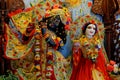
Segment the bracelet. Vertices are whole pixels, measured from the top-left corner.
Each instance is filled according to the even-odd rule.
[[[45,40],[48,36],[49,38],[49,34],[45,33],[47,34],[44,34],[44,35]]]

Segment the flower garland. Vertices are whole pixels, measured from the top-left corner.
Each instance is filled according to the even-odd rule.
[[[98,53],[101,47],[100,44],[100,42],[96,36],[95,35],[92,39],[88,39],[84,34],[80,39],[80,43],[82,47],[83,55],[84,57],[88,57],[90,59],[94,62],[95,62],[97,57],[98,57]]]
[[[7,41],[3,44],[5,44],[4,47],[4,57],[7,58],[15,60],[23,57],[32,51],[35,40],[34,37],[32,37],[28,44],[25,45],[21,43],[19,39],[17,38],[16,37],[12,31],[8,26],[9,25],[5,24],[6,31],[5,34],[5,39]]]

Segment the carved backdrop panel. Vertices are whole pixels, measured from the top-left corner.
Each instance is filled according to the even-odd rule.
[[[24,4],[23,0],[7,0],[7,10],[8,8],[9,12],[14,11],[18,9],[24,9],[25,8],[25,4]]]

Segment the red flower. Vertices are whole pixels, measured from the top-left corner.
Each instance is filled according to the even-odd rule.
[[[56,0],[51,0],[55,3],[56,3]]]
[[[90,15],[85,16],[88,18],[90,18]]]
[[[81,22],[84,22],[84,19],[81,19]],[[86,15],[86,17],[87,17],[87,16]]]
[[[62,69],[62,73],[63,72],[66,70]]]
[[[113,72],[114,67],[112,65],[108,64],[107,66],[107,70],[111,72],[112,70]]]
[[[61,59],[62,58],[58,58],[59,62]]]
[[[73,28],[74,31],[76,31],[76,28]]]
[[[74,38],[74,35],[72,33],[71,38]]]
[[[36,10],[36,14],[40,14],[38,10]]]
[[[70,26],[69,25],[65,25],[65,30],[70,30]]]
[[[41,4],[36,5],[39,7],[41,7]]]
[[[48,2],[46,2],[46,6],[50,7],[50,3]]]
[[[26,67],[29,67],[30,65],[31,64],[26,64]]]
[[[42,19],[42,16],[40,14],[38,17],[38,20]]]
[[[92,2],[90,0],[88,3],[88,7],[91,7],[92,6]]]
[[[59,1],[59,4],[62,5],[62,3],[63,2]]]
[[[70,17],[69,18],[68,16],[67,21],[71,22],[72,21]]]
[[[49,13],[45,13],[45,17],[49,17],[51,15]]]
[[[46,11],[51,9],[49,8],[51,7],[48,7],[47,6]]]
[[[91,20],[90,23],[95,24],[95,21],[93,20]]]
[[[55,4],[53,7],[53,9],[58,9],[59,8],[59,4]]]
[[[112,65],[116,64],[116,62],[112,60],[110,60],[110,64]]]
[[[78,24],[78,22],[74,22],[74,24]]]

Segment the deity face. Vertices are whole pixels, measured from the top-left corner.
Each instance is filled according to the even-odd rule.
[[[61,20],[60,15],[56,15],[46,18],[47,26],[48,30],[49,30],[55,33],[57,37],[60,37],[63,41],[64,45],[66,42],[66,34],[64,26],[65,28],[65,26],[63,22]]]
[[[57,28],[60,22],[60,16],[58,15],[56,16],[54,16],[48,20],[48,26],[51,28]]]
[[[95,34],[96,30],[96,26],[93,24],[89,24],[86,29],[85,34],[87,36],[93,36]]]

